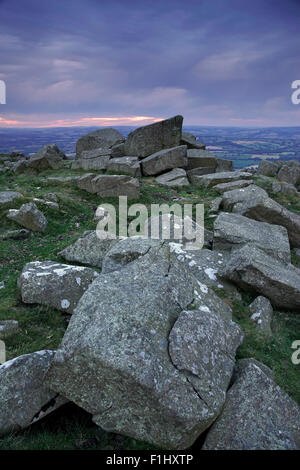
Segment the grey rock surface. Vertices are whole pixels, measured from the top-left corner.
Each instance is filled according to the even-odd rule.
[[[102,197],[111,197],[126,196],[130,199],[135,199],[139,197],[139,187],[140,189],[139,181],[135,178],[125,175],[96,175],[92,172],[81,177],[77,182],[78,187],[85,190],[90,193],[94,194],[96,193]]]
[[[157,183],[172,187],[179,187],[189,185],[189,181],[185,170],[181,168],[174,168],[174,169],[157,177],[156,180]]]
[[[96,230],[83,232],[83,235],[79,238],[72,244],[68,246],[58,253],[61,256],[67,261],[72,262],[80,263],[84,265],[92,266],[100,268],[102,267],[102,263],[106,253],[108,252],[113,245],[117,243],[117,240],[111,239],[107,239],[105,240],[98,238]]]
[[[239,171],[235,171],[233,172],[222,172],[213,174],[209,174],[197,177],[198,186],[199,185],[203,186],[206,188],[211,188],[219,184],[223,183],[227,183],[239,180],[243,180],[252,179],[252,174],[250,173]]]
[[[282,262],[271,256],[270,256],[260,249],[251,245],[244,245],[246,246],[232,252],[226,265],[221,270],[221,275],[243,288],[253,291],[268,298],[274,307],[285,310],[296,311],[300,311],[300,270],[291,264]]]
[[[76,148],[76,158],[79,159],[83,151],[98,149],[109,149],[113,146],[121,143],[125,140],[122,134],[116,130],[112,128],[104,128],[90,133],[83,136],[77,141]]]
[[[227,395],[227,399],[222,413],[209,431],[203,449],[210,450],[300,450],[300,410],[297,404],[267,375],[255,363],[249,363],[239,375],[236,381],[230,389]]]
[[[21,356],[6,362],[0,368],[0,435],[22,430],[50,413],[68,401],[48,389],[44,384],[44,378],[47,371],[54,356],[54,351],[44,350]]]
[[[229,191],[246,187],[252,184],[253,184],[253,180],[237,180],[239,181],[235,181],[226,183],[221,183],[214,186],[214,190],[221,194],[222,194]]]
[[[85,267],[62,264],[50,261],[45,261],[41,262],[37,261],[28,263],[25,265],[18,281],[18,285],[21,290],[22,301],[25,303],[34,303],[52,307],[65,312],[72,314],[80,299],[89,286],[99,274],[91,268]]]
[[[191,324],[183,317],[183,329],[179,335],[177,327],[171,332],[182,311],[194,300],[197,287],[193,279],[176,260],[172,260],[168,247],[163,245],[154,248],[123,269],[99,276],[82,298],[69,324],[66,334],[47,375],[47,384],[57,393],[61,393],[92,414],[94,422],[107,431],[120,433],[150,442],[161,447],[182,449],[190,446],[201,432],[209,426],[220,412],[225,399],[226,383],[233,369],[235,350],[242,338],[241,331],[237,325],[216,315],[202,317],[200,310],[197,330],[203,338],[206,330],[213,343],[207,345],[195,378],[190,371],[194,357],[200,360],[201,346],[190,330]],[[219,375],[212,366],[216,346],[224,360],[223,383],[219,382]],[[193,339],[188,353],[179,364],[181,345],[186,349],[184,333]],[[219,334],[220,329],[224,331],[224,335]],[[209,362],[205,370],[206,358]]]
[[[16,200],[23,197],[23,196],[21,193],[13,191],[1,191],[0,194],[0,207],[3,205],[14,202]]]
[[[241,203],[246,202],[250,200],[261,200],[265,197],[268,197],[268,193],[262,188],[258,186],[252,184],[244,188],[236,189],[228,191],[223,194],[223,198],[222,205],[225,210],[234,210],[235,206],[239,207]]]
[[[146,157],[160,151],[161,150],[179,146],[181,139],[183,116],[178,115],[171,118],[138,128],[131,132],[128,136],[125,143],[125,154],[131,156]]]
[[[219,214],[214,223],[214,230],[213,249],[222,252],[230,252],[232,249],[236,249],[249,243],[254,245],[261,249],[270,255],[290,263],[291,259],[290,248],[287,230],[283,227],[278,225],[273,225],[263,222],[259,222],[240,215],[241,214],[227,213],[224,212]]]
[[[38,231],[43,232],[46,230],[48,223],[46,218],[42,212],[38,209],[35,203],[27,203],[23,204],[19,210],[15,209],[9,210],[7,214],[7,218],[14,221],[19,224],[32,231]]]
[[[182,168],[187,166],[187,160],[186,156],[187,152],[187,147],[183,145],[181,146],[175,147],[162,150],[153,154],[142,160],[141,165],[143,174],[146,176],[158,175],[168,170],[175,168]]]
[[[251,313],[251,318],[257,325],[259,329],[268,333],[271,333],[271,325],[273,314],[273,309],[271,304],[269,300],[262,296],[258,296],[249,306]]]
[[[265,160],[262,160],[259,165],[257,172],[260,175],[268,176],[272,177],[277,175],[279,169],[279,165],[276,163]]]
[[[141,176],[141,170],[139,161],[138,157],[134,157],[126,156],[128,157],[113,158],[110,160],[107,166],[107,171],[112,172],[122,173],[130,176],[135,177]]]

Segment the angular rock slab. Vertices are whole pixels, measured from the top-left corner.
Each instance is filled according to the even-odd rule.
[[[156,178],[156,182],[163,185],[171,187],[179,187],[189,185],[189,180],[187,179],[187,175],[185,170],[181,168],[176,168],[171,171],[159,176]]]
[[[26,162],[26,168],[33,169],[33,170],[42,171],[48,169],[58,169],[61,167],[62,161],[65,157],[65,154],[54,144],[49,144],[51,145],[46,145],[36,154]]]
[[[221,275],[243,288],[250,289],[268,298],[275,307],[286,310],[294,311],[300,311],[300,270],[291,264],[284,263],[275,258],[270,256],[260,249],[251,245],[244,245],[246,246],[232,252],[225,266],[221,270]]]
[[[239,181],[235,181],[227,183],[221,183],[214,186],[214,190],[221,194],[225,193],[225,192],[246,187],[252,184],[253,184],[253,180],[237,180]]]
[[[9,210],[7,214],[7,218],[14,221],[20,225],[24,226],[27,230],[43,232],[46,230],[48,223],[46,218],[42,212],[38,209],[35,203],[27,203],[23,204],[19,210],[13,209]]]
[[[161,150],[179,146],[181,139],[183,117],[179,115],[156,123],[141,127],[131,132],[128,136],[125,143],[125,154],[131,156],[146,157]]]
[[[23,196],[21,193],[13,191],[1,191],[0,194],[0,208],[2,204],[3,205],[14,202],[16,200],[23,197]]]
[[[234,207],[234,211],[252,219],[263,222],[267,222],[271,224],[281,225],[287,229],[291,247],[296,248],[300,248],[300,215],[290,211],[269,197],[245,200],[245,202],[238,204]]]
[[[296,403],[256,364],[250,362],[239,374],[237,379],[227,394],[227,399],[222,413],[210,430],[204,443],[203,450],[300,450],[300,409]]]
[[[198,185],[204,186],[206,188],[211,188],[219,184],[223,183],[227,183],[239,180],[248,180],[253,178],[253,175],[250,173],[239,171],[227,172],[222,172],[213,174],[209,174],[201,176],[197,178]]]
[[[126,196],[130,199],[137,199],[139,196],[139,192],[140,186],[138,180],[129,176],[123,175],[96,175],[91,173],[83,176],[77,182],[78,187],[85,190],[90,193],[94,194],[97,193],[101,197],[111,197]]]
[[[105,149],[99,148],[98,149],[86,150],[81,152],[80,158],[72,162],[72,168],[74,168],[73,162],[77,166],[83,169],[88,170],[95,169],[106,170],[108,166],[111,157],[111,153],[110,149],[104,148]]]
[[[98,149],[109,149],[114,145],[122,143],[125,140],[122,134],[116,130],[112,128],[104,128],[90,133],[83,136],[77,141],[76,148],[76,159],[80,158],[83,151]]]
[[[127,156],[129,157],[112,158],[107,166],[107,171],[112,172],[122,173],[134,177],[141,176],[141,170],[139,161],[138,157],[133,157]]]
[[[199,141],[197,141],[195,136],[191,134],[186,132],[182,132],[181,140],[181,144],[183,145],[187,145],[188,149],[200,149],[205,150],[205,144]]]
[[[21,290],[22,301],[25,303],[34,303],[49,306],[68,313],[72,314],[80,298],[99,274],[91,268],[67,265],[49,261],[39,262],[35,262],[27,263],[23,269],[18,284]]]
[[[27,427],[50,413],[68,401],[51,390],[44,385],[44,378],[47,371],[54,356],[54,351],[44,350],[21,356],[6,362],[0,368],[0,435],[18,431]]]
[[[181,168],[187,166],[187,160],[186,155],[187,151],[187,147],[183,145],[184,146],[180,146],[159,151],[143,159],[141,163],[143,175],[147,176],[158,175],[165,171],[170,170],[174,168]]]
[[[181,311],[193,301],[196,287],[192,277],[170,256],[168,247],[163,245],[154,248],[122,270],[100,275],[82,298],[70,322],[62,343],[48,373],[47,382],[51,388],[67,397],[92,414],[94,422],[104,429],[147,441],[164,448],[187,448],[209,426],[219,413],[224,401],[223,395],[218,393],[211,397],[211,405],[206,403],[184,371],[179,371],[173,364],[169,354],[169,334]]]
[[[73,262],[79,263],[90,266],[101,268],[103,260],[106,254],[110,249],[113,245],[117,243],[117,240],[111,239],[99,239],[97,236],[96,230],[84,232],[82,236],[73,243],[65,248],[60,252],[58,254],[68,261]]]
[[[191,170],[197,168],[207,167],[216,168],[217,164],[216,156],[210,152],[206,150],[195,149],[191,149],[187,151],[188,166],[188,170]]]
[[[250,243],[261,249],[270,255],[290,263],[291,259],[290,248],[287,230],[284,227],[256,221],[240,215],[241,214],[227,213],[224,212],[219,214],[214,223],[214,230],[213,249],[222,252],[229,252],[233,249],[239,248],[244,245]]]

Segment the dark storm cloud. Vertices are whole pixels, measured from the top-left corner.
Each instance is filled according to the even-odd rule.
[[[236,125],[253,124],[298,125],[299,109],[290,103],[291,82],[300,78],[300,65],[299,60],[300,40],[298,24],[300,5],[299,1],[255,0],[247,3],[235,0],[138,1],[132,0],[82,0],[42,2],[35,0],[8,0],[0,2],[0,79],[5,79],[7,86],[7,106],[1,110],[2,120],[31,121],[41,120],[46,123],[59,119],[77,122],[86,117],[145,116],[164,117],[176,113],[183,113],[187,123]]]

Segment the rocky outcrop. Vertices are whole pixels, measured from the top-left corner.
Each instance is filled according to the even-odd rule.
[[[182,127],[183,117],[179,115],[174,117],[145,126],[136,129],[129,134],[125,143],[125,154],[131,156],[146,157],[162,150],[179,146],[181,141]]]
[[[29,230],[34,231],[44,232],[46,229],[48,224],[47,220],[44,215],[37,207],[35,203],[26,203],[28,204],[23,204],[19,210],[13,209],[9,210],[7,214],[7,218],[8,218],[23,226]]]
[[[210,430],[206,438],[203,449],[208,450],[300,450],[300,408],[257,364],[249,363],[240,372],[235,382],[228,392],[227,399],[222,413]]]
[[[271,256],[277,257],[281,260],[291,262],[290,248],[287,230],[283,227],[253,220],[238,214],[224,213],[218,215],[214,223],[214,231],[213,248],[218,251],[225,252],[229,252],[233,249],[239,248],[249,243],[263,250]]]
[[[25,303],[34,303],[52,307],[65,312],[72,314],[79,300],[90,285],[99,274],[91,268],[62,264],[50,261],[41,262],[37,261],[26,264],[19,279],[18,284],[21,290],[22,301]]]
[[[72,162],[72,169],[76,169],[81,168],[85,170],[106,170],[108,166],[111,157],[111,153],[110,149],[104,148],[96,148],[98,149],[86,150],[80,152],[80,158]]]
[[[98,149],[109,149],[116,145],[121,143],[125,140],[122,134],[121,134],[116,130],[112,128],[103,128],[90,133],[83,136],[77,141],[76,148],[76,158],[81,159],[82,151],[88,151]]]
[[[61,393],[92,414],[94,421],[105,430],[123,434],[167,448],[185,448],[191,445],[200,433],[207,429],[221,411],[234,365],[235,351],[242,339],[241,331],[237,325],[213,312],[188,310],[200,288],[192,276],[171,256],[167,246],[161,245],[152,249],[123,269],[99,276],[82,298],[70,323],[62,344],[57,352],[47,376],[47,384],[57,393]]]
[[[158,175],[168,170],[175,168],[182,168],[187,166],[187,146],[179,146],[177,147],[171,148],[159,151],[143,159],[141,163],[143,175],[147,176]]]
[[[205,144],[199,141],[197,141],[195,136],[191,134],[186,132],[182,132],[181,140],[181,144],[184,145],[186,145],[188,149],[200,149],[205,150]]]
[[[256,292],[268,298],[274,307],[292,311],[300,311],[300,270],[291,264],[282,262],[266,253],[257,247],[250,245],[245,245],[244,247],[233,251],[227,261],[226,265],[221,270],[221,275],[245,289]]]
[[[188,170],[192,170],[196,168],[212,168],[216,169],[217,165],[217,161],[215,155],[214,155],[210,152],[205,150],[193,149],[187,151],[188,166],[187,167]]]
[[[268,161],[266,160],[262,160],[260,163],[257,171],[258,175],[269,176],[271,177],[276,176],[279,169],[279,165],[277,163]]]
[[[268,193],[263,189],[258,186],[252,184],[244,188],[231,190],[223,193],[222,202],[222,207],[226,210],[235,211],[233,212],[238,212],[238,209],[242,203],[252,200],[259,201],[267,197],[268,197]]]
[[[19,431],[38,421],[59,407],[68,401],[45,386],[44,379],[46,373],[54,356],[54,351],[44,350],[21,356],[6,362],[0,368],[0,435]]]

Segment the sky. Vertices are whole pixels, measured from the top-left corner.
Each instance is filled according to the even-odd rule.
[[[0,79],[6,83],[6,104],[0,104],[0,127],[34,127],[143,125],[178,114],[184,115],[184,125],[225,126],[300,126],[300,106],[291,102],[291,85],[294,80],[300,80],[300,0],[252,0],[248,2],[237,0],[108,0],[0,0]]]

